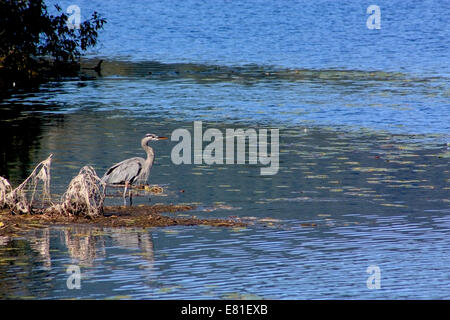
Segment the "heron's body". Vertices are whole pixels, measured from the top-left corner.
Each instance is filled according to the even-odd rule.
[[[135,157],[121,161],[108,169],[101,180],[107,184],[116,184],[125,185],[123,196],[124,198],[124,205],[126,205],[126,192],[129,186],[138,180],[143,183],[147,181],[151,169],[153,165],[155,153],[153,149],[146,144],[150,141],[162,140],[168,138],[156,136],[152,134],[148,134],[141,140],[141,146],[147,154],[147,158]],[[130,190],[130,206],[132,203],[131,188]]]
[[[135,157],[133,158],[127,159],[114,165],[110,168],[107,171],[102,179],[105,183],[110,184],[124,184],[127,182],[131,184],[136,181],[140,181],[145,182],[147,179],[151,169],[153,162],[153,158],[151,163],[140,157]],[[146,171],[149,173],[145,175]]]

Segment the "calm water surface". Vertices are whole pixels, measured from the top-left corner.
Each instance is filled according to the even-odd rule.
[[[366,3],[325,1],[208,1],[141,1],[124,6],[112,1],[77,1],[83,12],[100,11],[109,20],[97,48],[89,53],[86,65],[95,64],[100,57],[105,60],[101,77],[87,70],[83,78],[43,84],[38,89],[14,92],[0,100],[0,173],[17,186],[39,162],[52,153],[52,191],[58,198],[81,167],[89,163],[101,176],[110,165],[125,158],[144,154],[138,143],[146,132],[167,136],[180,127],[191,131],[194,120],[203,120],[203,128],[237,128],[278,128],[280,132],[280,170],[276,176],[261,176],[259,165],[173,165],[169,155],[176,142],[155,142],[156,160],[149,183],[165,186],[164,196],[137,195],[135,203],[188,203],[196,206],[195,211],[180,213],[210,218],[235,216],[253,224],[246,228],[176,227],[148,229],[113,229],[76,226],[43,228],[14,238],[0,238],[0,298],[102,298],[167,299],[185,298],[348,299],[450,299],[450,265],[449,128],[449,3],[438,1],[381,1],[382,30],[366,29]],[[81,290],[68,290],[66,268],[72,264],[82,267]],[[368,290],[366,268],[376,264],[381,270],[381,290]],[[110,197],[107,204],[121,204],[121,197]],[[73,3],[61,1],[63,9]]]

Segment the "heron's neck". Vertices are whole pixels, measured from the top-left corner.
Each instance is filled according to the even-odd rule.
[[[147,155],[146,161],[146,165],[151,166],[153,164],[154,158],[154,149],[149,146],[145,144],[142,144],[142,148],[143,148]]]

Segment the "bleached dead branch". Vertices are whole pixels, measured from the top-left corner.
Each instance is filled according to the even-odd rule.
[[[103,205],[105,197],[105,184],[97,175],[94,169],[89,166],[85,166],[80,171],[78,175],[72,179],[65,194],[62,197],[61,204],[56,206],[62,214],[77,215],[81,215],[91,217],[97,216],[103,214]]]
[[[34,209],[39,209],[52,204],[50,192],[50,182],[51,178],[50,171],[52,156],[51,154],[47,159],[39,163],[28,177],[18,187],[11,191],[6,193],[5,198],[5,204],[13,213],[24,214],[32,214]]]

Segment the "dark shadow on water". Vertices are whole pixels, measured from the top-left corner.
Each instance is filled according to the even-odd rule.
[[[109,77],[143,77],[149,80],[158,80],[189,79],[200,83],[237,82],[253,83],[261,81],[316,82],[324,84],[332,84],[365,83],[363,84],[382,82],[401,82],[406,84],[411,81],[416,82],[425,82],[430,79],[425,78],[411,78],[404,74],[396,72],[387,72],[380,70],[354,70],[338,68],[334,69],[308,69],[300,67],[293,69],[281,68],[268,65],[263,65],[251,64],[235,66],[219,65],[213,65],[193,63],[164,63],[157,61],[142,61],[136,62],[128,61],[106,59],[102,69],[102,76]],[[82,77],[96,79],[99,75],[94,70],[89,71],[87,67],[82,67]],[[84,60],[81,66],[91,66],[98,60]]]
[[[0,106],[0,136],[2,137],[0,145],[0,175],[9,179],[12,171],[17,172],[19,177],[24,179],[28,174],[28,167],[32,159],[32,155],[39,147],[39,137],[41,133],[41,118],[31,115],[22,115],[26,107],[22,105],[16,106]]]
[[[39,159],[34,158],[40,149],[40,141],[42,134],[44,122],[43,117],[36,111],[48,109],[52,107],[41,105],[13,104],[0,105],[0,175],[8,179],[24,179],[30,174],[30,166]],[[52,115],[52,118],[57,118],[58,121],[62,121],[63,115]]]

